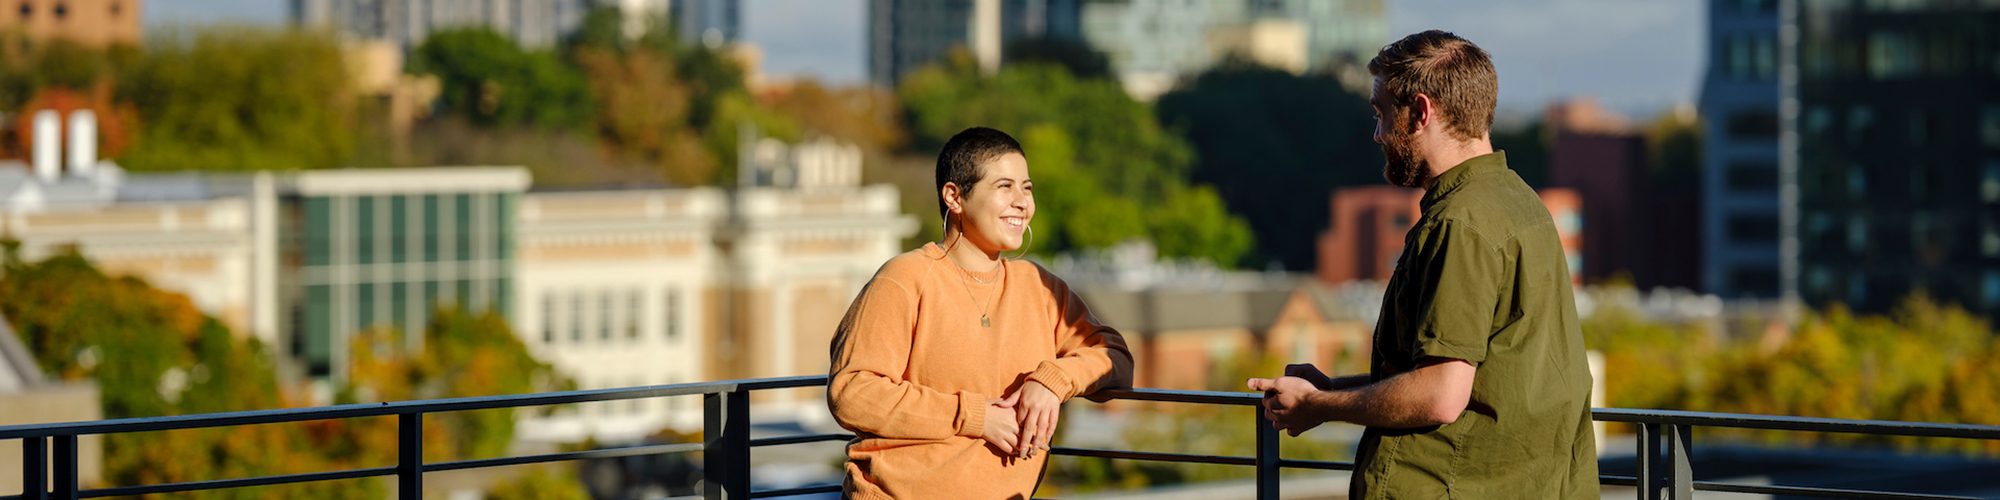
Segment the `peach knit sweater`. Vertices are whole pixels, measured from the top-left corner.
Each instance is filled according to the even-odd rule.
[[[1040,478],[1048,454],[1009,463],[1008,455],[979,437],[983,433],[988,399],[1010,395],[1028,380],[1039,381],[1064,400],[1101,389],[1131,386],[1133,359],[1120,333],[1101,324],[1062,280],[1032,262],[1009,261],[1001,278],[989,284],[976,283],[933,243],[894,258],[883,266],[855,300],[833,339],[828,404],[838,422],[858,435],[849,445],[844,491],[852,499],[1029,499]],[[982,301],[992,327],[980,326]]]

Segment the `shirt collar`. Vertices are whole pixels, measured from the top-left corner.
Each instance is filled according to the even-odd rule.
[[[1420,209],[1426,213],[1439,200],[1460,188],[1469,179],[1480,174],[1507,170],[1504,151],[1496,151],[1468,159],[1441,174],[1432,181],[1432,185],[1421,200]]]

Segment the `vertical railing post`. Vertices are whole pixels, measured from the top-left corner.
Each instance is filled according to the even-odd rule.
[[[1254,418],[1253,425],[1255,430],[1256,451],[1255,458],[1256,480],[1256,499],[1261,500],[1279,500],[1280,445],[1278,431],[1271,423],[1263,417],[1261,406],[1253,406],[1251,414]]]
[[[711,500],[748,500],[750,492],[749,405],[748,391],[733,390],[729,392],[708,393],[704,397],[704,498]]]
[[[1663,436],[1668,459],[1671,465],[1668,469],[1669,498],[1673,500],[1691,500],[1693,496],[1693,480],[1691,468],[1691,439],[1692,427],[1684,424],[1667,425],[1667,431]]]
[[[1637,426],[1637,434],[1636,467],[1635,476],[1637,483],[1638,500],[1660,500],[1660,475],[1655,469],[1656,458],[1659,452],[1657,439],[1660,433],[1660,424],[1642,423]]]
[[[78,437],[74,435],[53,436],[53,464],[54,478],[52,486],[55,498],[62,500],[78,500],[79,482]]]
[[[28,500],[48,500],[47,480],[48,476],[48,464],[47,442],[45,437],[37,437],[22,438],[23,462],[23,499]]]
[[[423,413],[419,412],[398,414],[398,499],[419,500],[423,498]]]

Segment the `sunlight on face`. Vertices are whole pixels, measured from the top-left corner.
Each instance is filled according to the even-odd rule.
[[[1034,214],[1033,184],[1028,175],[1028,166],[1024,157],[1017,153],[1009,153],[982,165],[982,178],[963,199],[961,218],[966,239],[983,250],[990,252],[1018,250],[1023,245],[1023,234]]]

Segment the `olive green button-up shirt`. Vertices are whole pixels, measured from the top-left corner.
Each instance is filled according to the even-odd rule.
[[[1438,176],[1421,202],[1422,217],[1410,231],[1386,293],[1375,334],[1371,374],[1376,382],[1412,370],[1421,358],[1436,357],[1464,360],[1477,367],[1469,406],[1452,424],[1414,429],[1368,428],[1358,451],[1350,498],[1361,500],[1458,498],[1475,499],[1594,499],[1599,497],[1595,447],[1589,404],[1591,382],[1564,252],[1551,216],[1534,191],[1507,166],[1501,151],[1470,159]]]

